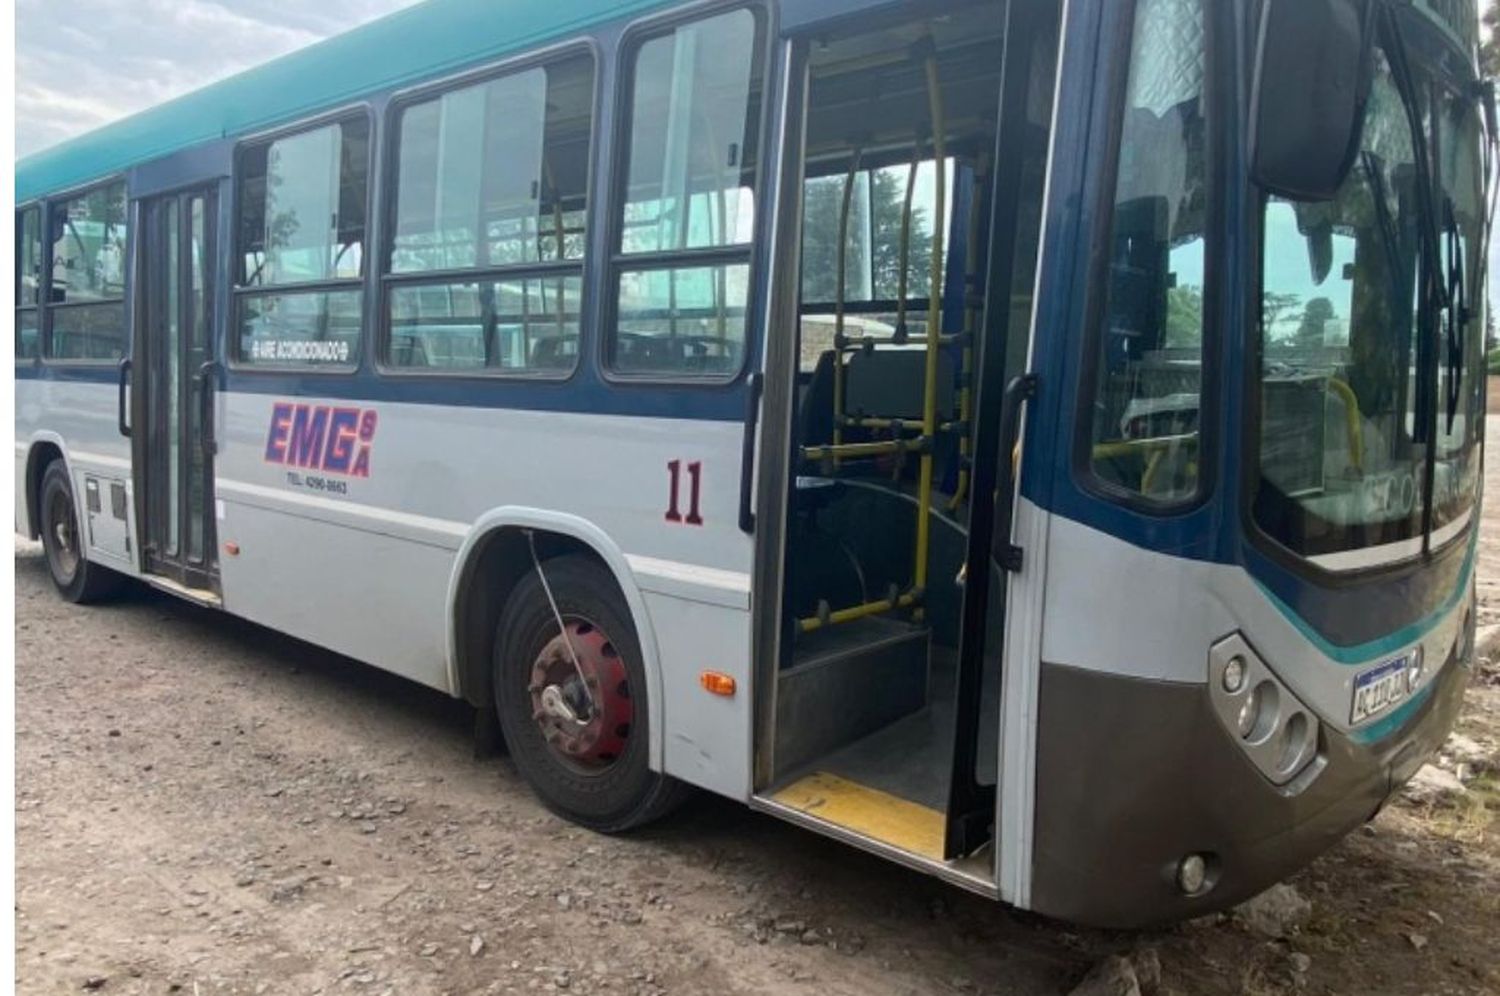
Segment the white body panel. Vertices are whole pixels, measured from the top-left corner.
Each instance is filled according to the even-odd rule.
[[[518,526],[563,532],[592,546],[616,574],[635,618],[649,677],[653,767],[728,796],[749,797],[751,744],[750,575],[753,542],[737,528],[741,427],[738,423],[509,410],[497,408],[283,398],[266,394],[226,393],[217,398],[220,447],[215,466],[218,541],[237,546],[238,555],[220,554],[223,607],[228,611],[447,692],[457,692],[451,622],[455,580],[466,554],[489,529]],[[17,526],[24,526],[24,470],[34,442],[56,441],[68,462],[81,504],[86,472],[126,481],[133,497],[129,443],[115,425],[117,387],[24,379],[17,382]],[[266,459],[273,407],[280,402],[377,411],[367,478],[290,466]],[[667,521],[670,460],[701,464],[700,525]],[[732,700],[711,696],[700,687],[699,673],[708,668],[734,675],[740,692]],[[109,565],[138,575],[134,560],[109,559]],[[684,479],[678,500],[685,513],[690,492]],[[133,502],[126,527],[136,536]]]
[[[132,480],[130,440],[119,433],[117,418],[118,389],[115,385],[61,381],[16,380],[15,488],[16,500],[15,525],[17,532],[27,533],[26,470],[30,453],[35,445],[48,442],[58,447],[67,461],[80,523],[88,523],[89,515],[85,507],[86,479],[91,477],[106,484],[123,483],[129,504],[133,503],[134,485]],[[101,536],[98,544],[90,543],[89,557],[128,573],[136,573],[133,558],[122,556],[118,545]],[[131,550],[136,549],[133,507],[128,512],[125,528]]]

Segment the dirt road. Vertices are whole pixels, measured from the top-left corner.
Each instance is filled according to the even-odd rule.
[[[1229,916],[1144,936],[1084,931],[1017,913],[729,803],[704,797],[650,832],[619,839],[597,837],[553,818],[532,799],[506,760],[473,760],[467,710],[441,696],[348,660],[143,590],[110,607],[72,608],[54,596],[37,546],[17,541],[17,987],[22,993],[426,993],[815,994],[1064,994],[1105,954],[1155,949],[1163,966],[1161,993],[1500,993],[1500,784],[1493,769],[1500,743],[1500,670],[1482,669],[1462,724],[1492,765],[1460,796],[1425,805],[1396,804],[1293,880],[1313,912],[1290,938],[1270,940]],[[1500,621],[1500,477],[1492,468],[1480,590],[1485,624]]]

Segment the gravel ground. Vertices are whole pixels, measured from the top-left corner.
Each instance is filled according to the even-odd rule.
[[[109,606],[76,609],[54,596],[37,545],[16,541],[17,827],[17,989],[24,993],[456,993],[1066,994],[1100,960],[1117,952],[1163,966],[1159,987],[1143,974],[1142,991],[1176,993],[1500,993],[1500,780],[1500,669],[1482,667],[1460,727],[1480,748],[1466,790],[1394,805],[1292,881],[1311,906],[1270,932],[1254,917],[1224,915],[1151,935],[1077,930],[1004,908],[725,801],[702,796],[658,827],[624,838],[601,838],[555,819],[534,801],[506,759],[474,760],[466,707],[350,660],[142,589]],[[1486,519],[1481,574],[1482,622],[1500,627],[1500,511]],[[1500,495],[1500,472],[1488,470],[1488,494]]]

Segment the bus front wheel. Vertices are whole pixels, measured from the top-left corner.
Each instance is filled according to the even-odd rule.
[[[601,832],[620,832],[652,821],[671,809],[686,792],[681,783],[649,768],[645,675],[639,643],[628,609],[611,573],[591,557],[569,555],[547,560],[520,580],[501,614],[494,643],[493,688],[502,731],[517,769],[549,809],[568,819]]]
[[[122,575],[89,561],[84,551],[83,534],[79,527],[76,504],[64,462],[59,458],[47,466],[40,489],[40,513],[41,537],[50,576],[60,595],[69,602],[85,604],[109,598],[118,592],[125,580]]]

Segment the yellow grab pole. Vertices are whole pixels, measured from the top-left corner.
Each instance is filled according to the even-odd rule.
[[[798,628],[803,633],[809,633],[828,626],[838,625],[912,606],[917,603],[916,592],[906,592],[895,597],[838,610],[798,620]]]
[[[837,276],[836,280],[833,403],[833,443],[836,448],[842,444],[842,421],[844,413],[843,355],[843,340],[845,324],[845,301],[847,290],[846,260],[849,218],[854,184],[859,170],[862,153],[860,148],[856,147],[853,152],[844,187],[840,214],[836,255]],[[834,464],[838,465],[838,457],[834,456]]]
[[[937,399],[938,355],[942,311],[941,298],[944,244],[943,234],[946,199],[944,116],[936,49],[928,49],[925,66],[931,118],[935,169],[935,196],[933,244],[930,263],[929,313],[926,332],[926,362],[924,383],[923,436],[930,439],[935,435],[937,423],[936,403]],[[925,595],[933,481],[933,457],[930,448],[920,456],[917,533],[915,546],[914,589],[919,598]],[[919,605],[915,614],[920,620],[923,611]],[[933,45],[930,36],[926,44]]]

